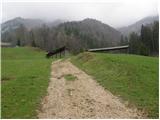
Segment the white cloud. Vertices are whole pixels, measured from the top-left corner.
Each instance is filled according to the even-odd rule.
[[[158,13],[158,7],[157,3],[158,3],[156,0],[152,1],[140,1],[142,2],[135,1],[129,2],[121,0],[118,2],[89,2],[81,2],[77,3],[69,2],[21,2],[4,2],[2,7],[2,21],[5,21],[11,19],[15,17],[34,18],[44,19],[49,20],[61,19],[74,20],[81,20],[85,18],[94,18],[99,20],[105,23],[115,27],[119,27],[121,26],[128,25],[144,17],[152,15],[157,15]]]

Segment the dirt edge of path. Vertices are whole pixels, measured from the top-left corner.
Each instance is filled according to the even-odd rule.
[[[60,60],[53,62],[51,68],[52,68],[50,82],[47,90],[47,94],[43,99],[41,104],[41,108],[38,112],[38,118],[48,118],[52,119],[57,118],[65,118],[67,119],[72,118],[76,119],[77,118],[120,118],[143,118],[141,113],[135,108],[130,108],[125,105],[128,103],[124,104],[119,98],[115,96],[109,91],[105,89],[101,86],[90,76],[75,66],[68,60]],[[76,80],[70,81],[68,81],[63,77],[68,74],[70,74],[76,77]]]

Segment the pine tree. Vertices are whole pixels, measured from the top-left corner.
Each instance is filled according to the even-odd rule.
[[[155,21],[152,28],[153,42],[153,46],[154,44],[153,48],[154,46],[153,50],[157,55],[159,52],[159,22],[157,21]]]
[[[33,31],[30,31],[30,38],[32,42],[31,41],[31,46],[34,47],[36,47],[36,45],[34,37]]]
[[[18,39],[17,42],[17,46],[21,46],[20,39]]]
[[[139,54],[139,36],[134,32],[130,34],[129,39],[130,37],[129,42],[130,40],[129,44],[130,48],[129,46],[129,53],[135,54]]]
[[[150,55],[152,52],[151,53],[152,49],[152,32],[150,27],[146,26],[143,26],[142,24],[141,31],[141,36],[140,34],[141,38],[140,40],[144,45],[146,49],[147,47],[147,53],[148,51],[147,55]]]

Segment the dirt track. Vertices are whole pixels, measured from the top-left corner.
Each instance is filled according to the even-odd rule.
[[[121,103],[119,99],[111,94],[109,91],[105,90],[94,80],[88,75],[87,74],[76,67],[71,63],[67,60],[65,61],[57,61],[52,64],[52,70],[51,77],[48,89],[48,95],[43,99],[41,109],[38,113],[38,118],[139,118],[138,114],[137,116],[137,111],[129,108],[125,107],[125,105]],[[66,75],[67,74],[71,74],[77,77],[77,79],[73,81],[69,81],[65,80],[64,75]]]

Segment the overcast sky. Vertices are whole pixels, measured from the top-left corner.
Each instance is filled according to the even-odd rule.
[[[59,2],[61,3],[53,2],[3,2],[2,5],[2,22],[16,17],[31,18],[35,18],[47,20],[51,21],[54,20],[58,19],[71,20],[81,20],[87,18],[93,18],[101,21],[114,27],[119,27],[126,26],[135,22],[145,17],[150,16],[158,15],[158,2],[157,0],[153,0],[147,1],[147,0],[139,2],[135,1],[129,2],[121,0],[120,2],[91,2],[81,2],[77,3],[69,2]]]

